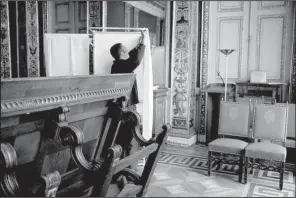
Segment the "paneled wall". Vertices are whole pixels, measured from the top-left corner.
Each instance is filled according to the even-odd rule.
[[[64,1],[49,1],[47,2],[48,6],[48,13],[50,13],[50,17],[48,19],[48,32],[51,33],[86,33],[87,13],[87,5],[86,1],[68,1],[62,0]]]
[[[290,74],[293,31],[292,32],[293,22],[293,2],[285,1],[260,1],[251,3],[250,24],[250,52],[250,56],[249,71],[254,70],[263,70],[267,71],[267,77],[270,81],[289,82]]]
[[[125,3],[121,1],[111,1],[107,2],[107,8],[108,12],[107,19],[107,26],[110,27],[125,27]]]
[[[225,75],[225,56],[218,49],[236,49],[229,57],[228,62],[228,78],[230,82],[245,81],[249,80],[251,71],[256,70],[263,70],[267,72],[267,80],[273,82],[289,82],[289,74],[291,60],[292,38],[292,26],[293,12],[292,2],[284,1],[214,1],[210,2],[209,17],[209,34],[208,83],[222,82],[218,74],[219,72],[224,79]]]

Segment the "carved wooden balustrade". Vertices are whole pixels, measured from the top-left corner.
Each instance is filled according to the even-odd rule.
[[[0,193],[4,196],[82,196],[88,194],[93,184],[88,179],[92,173],[97,173],[103,169],[111,166],[121,153],[121,147],[115,145],[106,152],[107,157],[103,160],[97,157],[98,150],[104,142],[102,135],[105,131],[113,133],[112,119],[119,116],[115,113],[110,117],[108,113],[108,106],[112,101],[129,96],[135,78],[133,74],[122,75],[88,76],[45,78],[34,78],[7,80],[1,80],[1,126],[0,141],[1,145],[0,162]]]

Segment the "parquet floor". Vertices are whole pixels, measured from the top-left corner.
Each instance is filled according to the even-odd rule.
[[[248,182],[247,184],[242,184],[238,182],[238,176],[236,175],[237,167],[230,165],[224,165],[218,170],[212,173],[211,177],[207,177],[207,148],[205,147],[195,145],[189,148],[181,148],[174,146],[166,146],[163,153],[162,153],[146,195],[148,197],[213,197],[269,197],[295,197],[295,176],[292,171],[286,171],[284,177],[284,189],[281,191],[278,190],[278,173],[267,171],[255,170],[253,175],[249,175]]]

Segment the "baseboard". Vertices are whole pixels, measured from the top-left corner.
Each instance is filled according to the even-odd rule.
[[[184,138],[176,137],[168,136],[167,143],[167,144],[172,145],[184,147],[189,147],[193,145],[194,144],[196,144],[197,139],[197,135],[193,135],[192,137],[188,138]]]

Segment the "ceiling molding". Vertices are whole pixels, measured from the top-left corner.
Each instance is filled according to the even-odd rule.
[[[163,4],[156,3],[152,1],[123,1],[126,3],[143,11],[152,15],[160,18],[163,19],[165,18],[165,6],[160,6]]]

